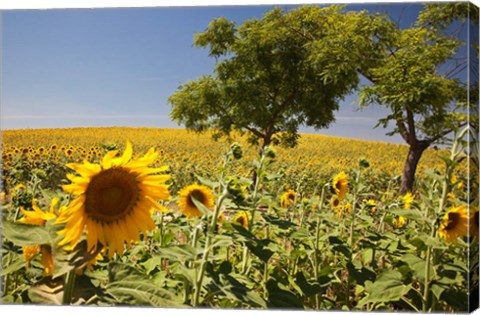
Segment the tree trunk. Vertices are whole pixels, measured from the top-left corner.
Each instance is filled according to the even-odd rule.
[[[412,191],[415,178],[415,175],[418,163],[422,155],[425,150],[429,146],[429,142],[425,141],[420,141],[410,146],[405,164],[403,169],[401,186],[399,191],[400,195],[404,195],[408,192]]]

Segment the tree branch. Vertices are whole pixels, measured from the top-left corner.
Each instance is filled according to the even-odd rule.
[[[245,126],[244,128],[251,132],[258,137],[264,139],[265,137],[265,135],[256,129],[248,126]]]
[[[403,118],[401,114],[399,113],[397,113],[395,120],[401,136],[407,144],[408,142],[409,144],[409,134],[403,121]]]
[[[464,121],[465,122],[461,122],[458,126],[447,129],[442,132],[441,132],[433,137],[424,140],[426,141],[430,144],[440,139],[448,134],[458,128],[460,128],[468,124],[468,122]]]

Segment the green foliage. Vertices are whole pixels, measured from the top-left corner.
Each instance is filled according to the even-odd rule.
[[[276,133],[284,133],[279,139],[288,146],[296,145],[298,127],[304,124],[318,129],[328,127],[334,120],[333,112],[338,109],[338,102],[358,85],[359,80],[357,72],[358,68],[369,67],[377,57],[384,44],[376,39],[383,37],[390,25],[383,17],[370,15],[365,12],[344,12],[342,7],[336,6],[321,8],[314,6],[304,6],[291,11],[272,9],[261,19],[248,20],[238,27],[232,22],[220,17],[211,22],[206,30],[195,37],[195,45],[199,47],[209,47],[210,55],[217,59],[213,75],[205,75],[196,80],[182,84],[168,100],[172,107],[171,118],[189,129],[202,132],[210,128],[227,135],[232,130],[246,131],[255,139],[263,139],[263,145],[268,145]]]
[[[14,223],[7,221],[3,221],[2,224],[3,236],[7,239],[11,241],[20,246],[29,246],[39,244],[46,244],[51,242],[50,232],[47,230],[45,226],[34,226],[27,224],[18,223]]]

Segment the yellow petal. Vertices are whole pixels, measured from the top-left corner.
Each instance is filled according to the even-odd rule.
[[[107,169],[111,168],[112,164],[112,162],[113,158],[117,155],[118,151],[119,150],[114,150],[107,152],[102,161],[101,166],[104,168],[102,169]]]

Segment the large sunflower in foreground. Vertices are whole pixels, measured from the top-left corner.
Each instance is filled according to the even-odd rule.
[[[193,200],[193,198],[202,204],[207,208],[210,209],[214,207],[214,197],[212,191],[208,187],[200,185],[194,184],[186,187],[180,190],[178,194],[180,198],[177,203],[180,207],[180,211],[188,217],[198,217],[202,215],[202,213],[197,207]]]
[[[348,192],[348,180],[346,174],[342,171],[333,178],[333,188],[339,199],[343,199],[344,197]]]
[[[124,244],[138,241],[141,233],[154,229],[155,225],[151,216],[151,210],[166,210],[157,201],[170,199],[168,186],[164,183],[170,179],[170,175],[156,173],[165,171],[168,167],[152,168],[147,167],[156,160],[158,153],[152,148],[142,157],[132,160],[132,147],[129,141],[122,156],[116,157],[118,150],[109,151],[103,158],[100,164],[92,164],[85,160],[83,164],[77,163],[66,164],[66,166],[76,171],[79,176],[68,174],[68,178],[72,183],[68,185],[63,185],[63,189],[76,197],[59,216],[57,223],[66,223],[64,228],[58,233],[65,236],[59,245],[69,244],[73,246],[78,242],[85,229],[86,233],[88,250],[95,251],[99,242],[108,250],[108,256],[112,257],[115,251],[120,254],[124,251]]]
[[[457,207],[453,207],[445,213],[442,219],[439,230],[438,229],[439,236],[449,243],[454,243],[458,237],[460,237],[468,235],[469,229],[469,218],[466,209],[465,204]]]
[[[22,223],[41,226],[45,225],[47,221],[54,219],[57,217],[55,213],[55,207],[58,203],[58,199],[54,198],[51,203],[50,207],[49,212],[45,212],[40,209],[33,199],[32,204],[33,211],[25,211],[22,206],[20,209],[24,217],[18,220],[18,221]],[[41,255],[42,264],[44,268],[43,275],[53,275],[53,260],[52,251],[50,245],[46,244],[37,244],[39,245],[23,246],[22,248],[24,259],[26,263],[30,262],[40,251]]]
[[[474,235],[478,237],[479,235],[479,212],[478,208],[474,207],[472,207],[473,214],[471,215],[470,222],[470,235]]]

